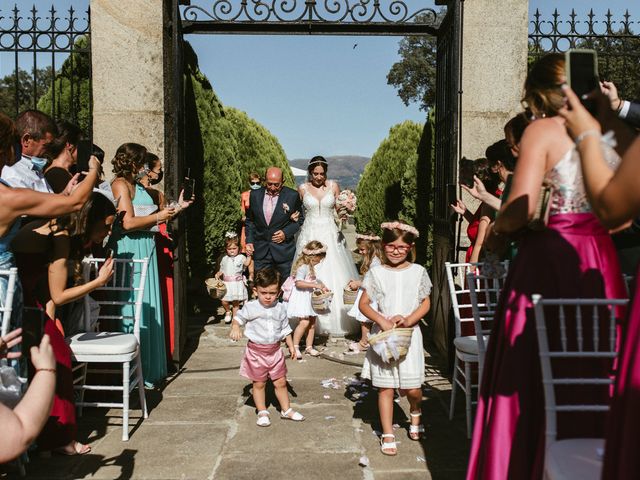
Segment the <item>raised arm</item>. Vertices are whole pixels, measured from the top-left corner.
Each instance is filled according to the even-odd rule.
[[[113,273],[113,258],[107,259],[101,267],[96,278],[86,283],[73,287],[67,288],[68,274],[67,262],[69,257],[70,241],[67,232],[54,235],[53,244],[53,259],[48,268],[48,280],[51,299],[57,307],[74,301],[80,299],[94,290],[107,284]]]
[[[566,120],[569,131],[576,140],[578,150],[580,154],[585,189],[594,212],[606,227],[611,229],[619,227],[629,220],[637,217],[640,212],[640,137],[636,139],[625,153],[617,170],[613,171],[605,159],[600,137],[600,124],[583,106],[573,91],[566,89],[565,91],[570,109],[565,107],[560,113]]]
[[[156,213],[144,216],[136,217],[128,184],[124,179],[116,179],[112,184],[112,191],[115,198],[119,200],[118,207],[118,211],[125,211],[122,224],[124,230],[129,231],[148,228],[158,223],[162,223],[170,219],[175,212],[174,209],[164,208]]]

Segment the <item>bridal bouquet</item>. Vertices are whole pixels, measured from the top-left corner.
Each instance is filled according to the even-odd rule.
[[[344,219],[349,215],[354,213],[356,208],[357,202],[357,198],[355,194],[350,190],[347,189],[340,192],[336,200],[336,206],[339,218],[340,218],[341,226]]]

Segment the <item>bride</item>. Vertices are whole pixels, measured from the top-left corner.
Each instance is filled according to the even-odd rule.
[[[345,308],[343,301],[343,289],[351,279],[359,277],[353,260],[347,248],[344,238],[337,228],[335,220],[335,209],[336,199],[340,192],[338,184],[332,180],[327,180],[328,163],[322,156],[314,156],[308,164],[309,181],[299,187],[299,193],[302,199],[305,218],[296,243],[296,259],[306,244],[313,240],[320,241],[327,246],[326,258],[316,267],[317,275],[334,294],[330,310],[327,314],[317,316],[317,331],[322,334],[326,333],[336,336],[342,336],[348,333],[355,333],[359,328],[357,321],[347,315],[348,308]]]

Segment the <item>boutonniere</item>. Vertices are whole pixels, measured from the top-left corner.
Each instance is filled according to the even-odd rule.
[[[283,203],[282,207],[284,212],[287,213],[290,211],[290,208],[288,204],[287,203]]]

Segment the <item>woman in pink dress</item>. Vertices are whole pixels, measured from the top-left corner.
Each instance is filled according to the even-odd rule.
[[[632,144],[625,152],[619,168],[614,174],[608,167],[600,146],[601,138],[601,126],[582,105],[574,93],[567,87],[566,92],[571,110],[564,108],[560,113],[567,120],[567,127],[574,137],[580,156],[586,192],[592,201],[594,211],[603,224],[612,229],[640,216],[640,138],[633,140],[633,133],[616,127],[615,122],[604,97],[599,98],[599,112],[603,118],[603,127],[615,129],[619,150],[624,151],[627,145]],[[640,380],[640,298],[638,292],[640,285],[636,280],[636,288],[628,318],[623,328],[622,347],[610,415],[607,427],[604,462],[602,478],[622,480],[637,478],[640,471]]]
[[[626,293],[615,250],[608,232],[593,214],[584,190],[579,156],[561,118],[557,114],[564,104],[562,85],[565,79],[563,54],[550,54],[539,60],[532,68],[525,83],[524,101],[536,118],[525,130],[508,200],[502,207],[485,248],[496,251],[507,245],[509,237],[525,230],[521,238],[502,293],[486,355],[473,436],[467,479],[541,479],[543,471],[545,422],[544,399],[531,299],[533,293],[553,298],[624,298]],[[558,415],[558,437],[592,437],[604,434],[604,417],[589,412]],[[550,216],[547,228],[541,231],[525,231],[534,214],[544,180],[551,186],[552,194]],[[597,376],[609,371],[604,362],[596,364],[582,362],[571,369],[574,375]],[[608,390],[604,388],[581,396],[587,402],[608,397]],[[608,147],[604,147],[611,164],[620,158]],[[550,348],[560,339],[551,333]]]

